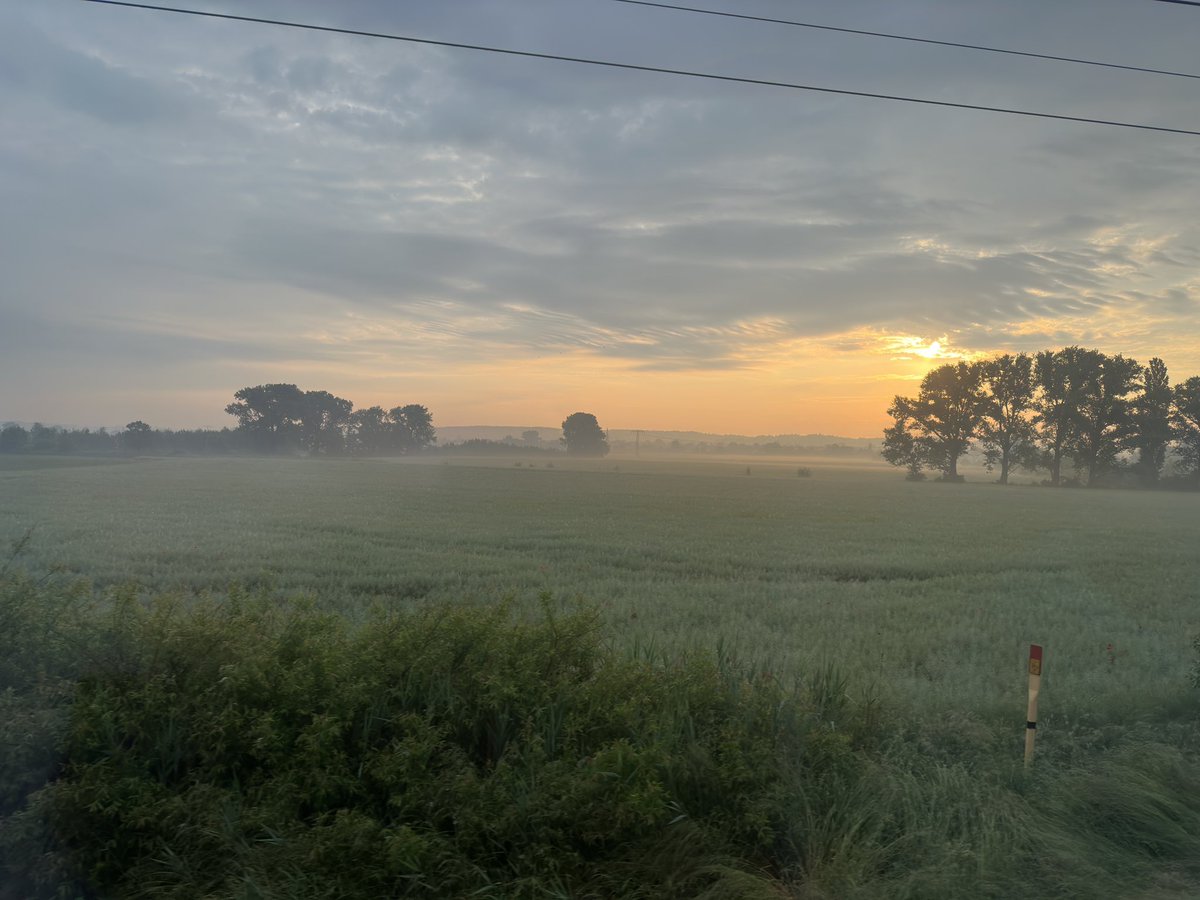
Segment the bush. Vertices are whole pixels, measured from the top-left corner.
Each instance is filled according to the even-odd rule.
[[[830,667],[803,684],[783,685],[767,672],[742,669],[725,654],[623,656],[610,649],[594,610],[565,611],[544,596],[541,616],[521,620],[510,607],[432,609],[401,615],[378,612],[357,626],[315,607],[232,591],[225,599],[144,598],[131,588],[96,599],[78,584],[0,573],[0,897],[324,898],[329,897],[756,897],[941,898],[1093,895],[1101,883],[1112,896],[1140,896],[1149,884],[1172,896],[1193,896],[1200,881],[1200,778],[1195,725],[1179,724],[1177,747],[1098,720],[1047,732],[1033,770],[1022,773],[1009,722],[997,731],[971,715],[939,723],[900,713],[885,721],[873,701],[852,705],[846,680]]]
[[[594,612],[559,612],[548,599],[539,621],[517,622],[507,606],[378,616],[359,628],[305,605],[287,605],[235,592],[225,601],[142,600],[128,592],[114,597],[92,625],[109,650],[55,676],[72,688],[47,697],[25,684],[18,732],[39,710],[58,718],[32,754],[13,753],[13,728],[1,732],[7,764],[27,773],[7,802],[0,871],[25,897],[83,888],[103,896],[239,896],[286,897],[373,896],[549,896],[692,897],[711,889],[725,896],[769,896],[799,785],[856,771],[850,736],[832,731],[804,692],[742,675],[706,656],[660,665],[620,657],[606,649]],[[62,763],[46,768],[46,751]]]

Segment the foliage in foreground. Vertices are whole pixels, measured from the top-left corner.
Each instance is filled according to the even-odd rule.
[[[1114,739],[1086,758],[1051,758],[1030,781],[984,760],[962,738],[971,728],[881,730],[877,710],[846,705],[846,685],[830,672],[792,688],[738,669],[718,655],[667,661],[609,651],[594,613],[560,611],[548,600],[538,621],[518,621],[509,608],[442,608],[406,615],[378,614],[359,627],[317,609],[234,592],[222,600],[143,599],[130,589],[95,601],[87,590],[8,574],[0,584],[0,897],[805,897],[1008,897],[1030,891],[1077,897],[1103,883],[1132,896],[1135,885],[1182,897],[1200,875],[1200,765],[1176,748]]]
[[[617,658],[604,650],[594,616],[586,612],[557,615],[549,605],[538,623],[514,622],[508,609],[445,609],[409,616],[383,616],[352,630],[341,617],[236,593],[221,602],[142,601],[128,591],[94,614],[90,633],[71,622],[48,647],[58,679],[20,659],[54,624],[22,622],[26,640],[4,673],[7,704],[20,716],[47,720],[38,735],[19,726],[5,734],[4,848],[8,882],[43,892],[75,882],[103,896],[633,896],[762,895],[775,846],[784,839],[788,768],[799,766],[814,783],[855,765],[847,738],[823,725],[820,710],[771,682],[752,685],[707,659],[668,665]],[[42,607],[37,586],[18,578],[4,586],[13,619]]]

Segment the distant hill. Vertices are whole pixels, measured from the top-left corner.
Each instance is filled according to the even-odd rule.
[[[857,438],[820,434],[782,434],[760,435],[721,434],[690,431],[659,431],[641,430],[642,442],[661,440],[668,442],[675,440],[685,443],[727,444],[732,443],[759,445],[777,443],[783,445],[802,447],[821,447],[835,444],[852,447],[865,447],[878,444],[880,439],[866,438]],[[634,440],[637,432],[633,430],[613,429],[608,432],[611,440]]]
[[[835,445],[864,451],[879,444],[879,439],[856,438],[819,434],[737,435],[686,431],[640,430],[640,443],[643,448],[658,447],[669,449],[677,444],[681,448],[695,448],[701,445],[737,445],[752,446],[779,445],[783,447],[820,448]],[[525,425],[527,426],[437,426],[438,444],[457,443],[468,440],[507,441],[524,445],[526,432],[537,432],[539,445],[557,445],[562,433],[559,427]],[[638,439],[639,431],[630,429],[609,429],[609,441],[615,446],[633,445]]]

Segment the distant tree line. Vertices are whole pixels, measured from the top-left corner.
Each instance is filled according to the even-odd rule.
[[[760,442],[722,441],[695,441],[656,438],[639,441],[612,440],[613,447],[622,451],[633,451],[636,447],[642,454],[673,454],[677,453],[719,455],[738,455],[836,457],[873,456],[879,451],[873,444],[854,446],[834,442],[821,445],[783,443],[779,441]]]
[[[922,479],[926,469],[938,471],[942,480],[959,481],[958,462],[978,441],[988,471],[999,470],[999,482],[1006,484],[1013,469],[1047,472],[1049,485],[1080,484],[1091,486],[1128,480],[1150,488],[1160,483],[1170,453],[1179,482],[1200,490],[1200,376],[1171,386],[1164,361],[1154,357],[1146,367],[1126,357],[1073,346],[1054,351],[1002,356],[987,360],[943,365],[925,375],[916,398],[896,396],[888,412],[894,423],[886,429],[882,455],[889,463],[907,469],[909,479]],[[1068,463],[1076,477],[1063,476]]]
[[[0,428],[0,453],[213,455],[237,453],[307,453],[313,455],[401,455],[417,452],[436,443],[436,434],[429,409],[416,403],[387,409],[377,406],[354,410],[352,402],[323,391],[302,391],[293,384],[271,384],[244,388],[234,393],[234,400],[224,410],[238,420],[234,429],[157,430],[141,420],[131,422],[121,431],[69,429],[35,423],[30,429],[12,422]]]
[[[156,430],[140,419],[127,424],[123,431],[68,429],[36,423],[29,429],[12,422],[0,428],[0,453],[14,453],[168,455],[183,454],[213,455],[237,453],[380,456],[412,454],[435,446],[437,438],[430,411],[420,403],[386,408],[377,405],[355,410],[353,402],[322,390],[302,391],[296,385],[278,383],[239,389],[224,410],[238,422],[234,429]],[[609,452],[608,437],[592,413],[576,412],[564,419],[560,448],[541,447],[537,430],[523,432],[521,453],[565,454],[584,457],[602,457]],[[471,440],[442,447],[443,452],[473,455],[512,454],[515,441]]]
[[[112,455],[116,454],[143,455],[148,454],[171,455],[216,455],[253,452],[246,436],[230,429],[156,430],[140,420],[127,424],[124,430],[92,429],[87,428],[73,429],[36,423],[27,428],[15,423],[7,423],[0,430],[0,452],[13,454],[40,453],[56,455]]]
[[[457,442],[440,444],[435,451],[440,455],[489,456],[511,457],[515,455],[526,456],[546,456],[555,457],[562,456],[565,452],[562,448],[554,446],[534,446],[521,444],[511,440],[495,440],[480,438],[472,438]]]

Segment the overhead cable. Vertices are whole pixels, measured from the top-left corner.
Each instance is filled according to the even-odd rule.
[[[936,39],[886,32],[867,30],[717,10],[646,0],[608,0],[614,2],[635,6],[656,8],[666,10],[833,32],[979,51],[1128,71],[1200,80],[1200,74],[1092,60],[1080,58]],[[1200,0],[1162,0],[1162,2],[1177,2],[1200,6]]]
[[[1054,120],[1200,137],[1200,130],[1034,111],[949,101],[737,76],[505,48],[281,20],[118,0],[81,0],[86,3],[172,13],[207,18],[268,25],[434,46],[600,67],[671,75],[715,81],[890,101],[946,108],[970,110],[1024,117]]]

